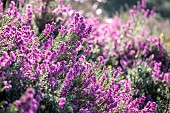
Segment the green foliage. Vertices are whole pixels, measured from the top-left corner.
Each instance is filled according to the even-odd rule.
[[[132,88],[134,88],[134,94],[133,96],[134,98],[143,96],[143,95],[147,97],[146,100],[146,101],[151,100],[157,102],[158,105],[157,110],[158,113],[166,113],[168,110],[168,106],[170,102],[170,88],[169,84],[166,83],[158,80],[155,81],[153,80],[151,72],[152,68],[149,67],[146,62],[141,63],[143,64],[138,65],[133,69],[128,69],[128,74],[125,76],[131,81],[132,85],[133,83]],[[137,94],[136,92],[137,90]]]

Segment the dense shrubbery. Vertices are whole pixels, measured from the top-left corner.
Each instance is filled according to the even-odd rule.
[[[0,1],[0,52],[0,112],[9,112],[32,113],[36,112],[41,113],[114,113],[140,113],[153,113],[158,112],[163,113],[170,112],[170,75],[169,71],[170,63],[170,57],[163,45],[158,31],[148,26],[153,17],[155,9],[147,10],[145,0],[140,3],[130,10],[129,20],[125,23],[121,22],[121,18],[113,18],[112,23],[105,23],[94,17],[91,17],[86,19],[78,13],[71,9],[71,6],[65,6],[62,0],[58,2],[46,0],[40,1],[36,1],[24,4],[23,0],[17,2],[11,1],[8,8]],[[35,6],[36,2],[39,2],[39,6]]]

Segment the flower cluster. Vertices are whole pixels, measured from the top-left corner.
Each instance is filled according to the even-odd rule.
[[[16,100],[15,103],[16,104],[18,108],[20,113],[35,113],[37,111],[39,103],[38,105],[38,103],[36,99],[34,99],[35,90],[31,88],[28,88],[25,93],[25,94],[22,95],[20,99],[21,100]]]
[[[78,13],[75,13],[70,6],[65,6],[63,0],[58,1],[58,7],[53,7],[55,1],[51,0],[41,0],[38,6],[33,5],[40,0],[32,2],[26,6],[25,10],[21,10],[24,6],[24,0],[19,0],[18,9],[13,0],[5,10],[0,0],[0,14],[2,11],[2,19],[0,19],[0,104],[1,102],[0,111],[4,111],[25,113],[47,112],[62,113],[112,113],[146,113],[165,112],[169,110],[168,106],[170,105],[169,100],[170,76],[169,72],[170,64],[170,57],[160,39],[153,34],[152,29],[149,29],[148,24],[153,17],[155,9],[150,10],[146,9],[146,2],[143,0],[133,7],[130,11],[129,19],[125,23],[121,22],[121,18],[117,17],[113,19],[111,23],[105,23],[94,17],[91,17],[86,19]],[[2,103],[7,101],[7,105]]]

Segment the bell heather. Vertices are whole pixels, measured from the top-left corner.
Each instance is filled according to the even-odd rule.
[[[169,91],[170,77],[169,73],[170,63],[170,57],[160,38],[155,36],[149,26],[150,21],[154,18],[155,8],[151,10],[146,9],[147,5],[145,0],[137,3],[129,12],[128,20],[123,22],[120,17],[113,18],[109,23],[102,21],[94,16],[89,18],[85,18],[80,14],[73,10],[69,5],[65,7],[63,0],[58,1],[46,0],[28,1],[28,5],[24,0],[20,0],[17,2],[11,1],[8,8],[4,9],[1,0],[0,3],[0,15],[3,19],[0,19],[0,104],[1,102],[0,112],[17,112],[24,113],[29,112],[33,113],[40,112],[46,112],[63,113],[67,112],[88,113],[111,113],[115,112],[136,113],[145,113],[166,112],[169,108]]]

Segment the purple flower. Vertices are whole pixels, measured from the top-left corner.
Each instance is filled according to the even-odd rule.
[[[35,90],[32,88],[27,88],[26,93],[27,94],[34,95],[35,94]]]
[[[6,91],[8,92],[12,87],[12,86],[11,83],[10,85],[11,81],[7,82],[9,81],[3,81],[5,88]]]
[[[136,50],[131,50],[129,54],[130,56],[134,56],[136,52],[134,51]]]
[[[129,13],[132,19],[133,18],[135,17],[135,12],[132,8],[129,12]]]
[[[60,109],[64,109],[63,108],[66,103],[66,98],[63,97],[59,99],[59,103],[58,104]]]
[[[25,93],[25,94],[22,95],[20,99],[21,100],[16,100],[15,103],[18,108],[19,112],[22,113],[36,113],[36,112],[38,108],[39,104],[35,98],[34,100],[34,96],[35,90],[32,88],[28,88]]]
[[[10,57],[13,62],[14,60],[15,62],[16,58],[15,54],[11,51],[10,53]]]
[[[105,62],[104,58],[102,57],[104,56],[100,56],[96,59],[100,62],[98,63],[104,64]]]
[[[47,24],[45,25],[45,29],[43,31],[43,35],[47,35],[54,32],[56,28],[56,23],[54,22],[51,23],[53,24]]]
[[[92,49],[92,45],[89,45],[88,49],[84,51],[84,55],[86,56],[91,52],[93,48]]]
[[[146,8],[146,1],[144,0],[142,0],[142,4],[141,4],[143,8]]]
[[[28,5],[27,6],[26,10],[26,14],[28,21],[27,19],[29,25],[31,23],[32,15],[33,17],[33,12],[30,4]]]
[[[162,63],[160,61],[159,63],[155,61],[153,61],[153,68],[152,72],[153,78],[154,80],[161,79],[161,75],[160,77],[161,73],[161,69]]]
[[[164,76],[163,80],[164,79],[169,85],[170,83],[170,73],[165,73]]]
[[[121,66],[120,68],[119,66],[115,72],[114,72],[113,76],[115,79],[122,70]]]
[[[6,11],[7,16],[10,16],[14,18],[18,18],[19,15],[17,7],[16,8],[15,3],[16,2],[12,1],[11,2],[8,9]]]
[[[141,113],[156,113],[157,104],[154,102],[149,101],[145,107],[143,107],[145,108],[141,110]]]
[[[84,108],[86,109],[82,108],[78,111],[81,113],[92,113],[87,109],[89,108]]]
[[[61,28],[58,30],[62,35],[67,34],[68,31],[66,30],[65,26],[61,25]]]
[[[86,24],[85,24],[83,16],[82,16],[78,13],[76,13],[74,17],[74,19],[71,25],[70,24],[70,29],[68,30],[70,34],[71,33],[76,33],[78,37],[79,40],[81,40],[88,37],[90,33],[92,30],[92,26],[91,25],[87,28]]]

